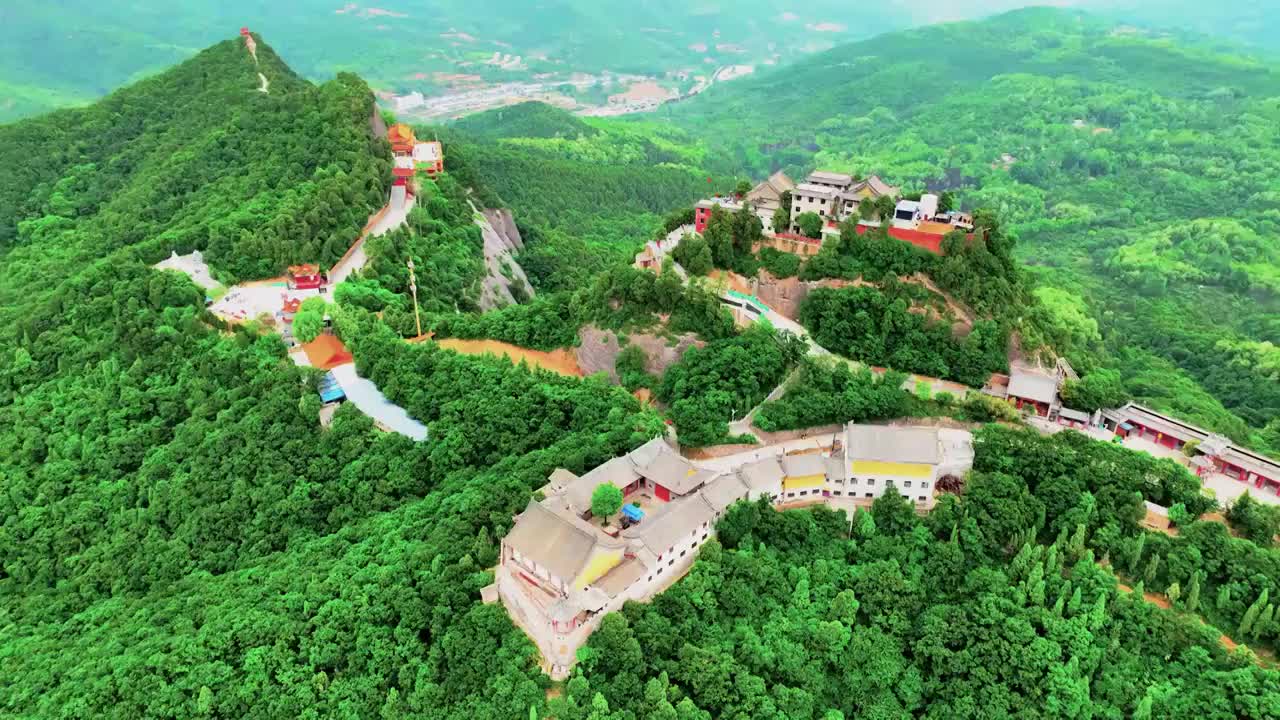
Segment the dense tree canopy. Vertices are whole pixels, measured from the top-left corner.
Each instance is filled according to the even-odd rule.
[[[924,313],[914,312],[910,297],[896,290],[885,292],[869,287],[852,287],[836,290],[821,287],[808,295],[801,305],[800,321],[823,347],[851,358],[894,369],[953,379],[974,387],[982,387],[991,374],[1008,368],[1005,353],[1007,335],[992,321],[979,321],[965,338],[957,341],[949,324],[929,320]]]
[[[775,388],[805,353],[805,343],[786,332],[779,333],[762,326],[754,326],[738,336],[714,341],[703,348],[689,348],[677,364],[667,369],[657,395],[669,404],[682,444],[692,447],[722,443],[729,439],[727,423],[742,418]]]
[[[902,497],[891,490],[852,520],[829,510],[775,512],[766,501],[733,506],[688,576],[648,604],[629,604],[592,636],[564,698],[551,704],[558,718],[626,718],[715,717],[792,718],[881,717],[972,718],[1158,717],[1269,718],[1280,712],[1280,672],[1256,666],[1248,654],[1229,654],[1194,614],[1159,609],[1135,593],[1122,592],[1111,572],[1095,564],[1090,540],[1122,526],[1126,538],[1139,537],[1135,514],[1109,509],[1113,490],[1147,488],[1145,476],[1161,463],[1138,454],[1066,434],[1052,439],[1004,429],[988,429],[981,434],[976,471],[963,498],[945,497],[929,517],[920,519]],[[1061,453],[1062,459],[1043,467],[1027,464],[1028,453]],[[1104,475],[1093,474],[1097,462],[1108,467]]]
[[[1274,514],[1245,499],[1227,512],[1232,528],[1200,517],[1213,505],[1184,467],[1068,432],[1052,437],[993,425],[978,430],[974,471],[924,519],[894,491],[852,517],[825,509],[783,513],[749,502],[731,508],[690,573],[667,592],[608,617],[582,653],[577,673],[550,701],[535,649],[498,605],[481,604],[503,533],[556,466],[579,474],[666,431],[659,412],[599,377],[581,380],[402,340],[411,327],[407,258],[418,266],[419,305],[438,336],[495,337],[543,349],[572,344],[581,325],[693,332],[704,338],[657,382],[634,351],[618,359],[624,384],[653,386],[685,445],[716,444],[803,360],[804,342],[757,325],[742,333],[706,285],[625,267],[640,241],[678,229],[689,216],[671,212],[707,190],[704,149],[665,127],[615,125],[531,109],[507,128],[486,118],[450,152],[450,173],[426,182],[406,227],[368,244],[370,264],[324,307],[364,376],[430,430],[422,443],[382,431],[350,405],[320,427],[317,372],[291,363],[279,338],[254,322],[230,327],[204,311],[205,294],[180,275],[147,267],[173,251],[202,250],[222,280],[272,276],[294,261],[329,263],[348,247],[387,192],[388,147],[371,133],[372,93],[348,74],[317,88],[299,79],[261,42],[257,65],[232,41],[89,107],[0,128],[0,300],[0,665],[0,714],[22,717],[374,717],[611,719],[1109,717],[1277,718],[1280,678],[1245,651],[1227,652],[1218,635],[1272,649],[1280,638]],[[1269,385],[1248,383],[1274,374],[1266,267],[1247,267],[1229,248],[1261,244],[1270,231],[1265,157],[1249,163],[1225,142],[1245,195],[1225,198],[1223,212],[1259,211],[1256,227],[1206,226],[1154,238],[1166,252],[1152,269],[1134,249],[1089,257],[1138,293],[1111,318],[1037,306],[1011,261],[1014,236],[981,212],[974,241],[952,236],[936,258],[876,235],[837,245],[795,272],[874,280],[878,286],[812,292],[801,315],[822,344],[865,361],[979,382],[1002,362],[1012,328],[1091,350],[1076,396],[1112,403],[1117,378],[1138,397],[1182,393],[1178,372],[1139,361],[1176,362],[1229,403],[1239,436],[1280,434]],[[1059,156],[1033,150],[986,185],[960,191],[959,202],[997,206],[1027,228],[1040,216],[1047,238],[1073,227],[1131,166],[1159,179],[1162,207],[1184,213],[1214,188],[1200,141],[1167,130],[1096,135]],[[899,377],[806,363],[756,420],[776,429],[914,413]],[[1253,103],[1236,136],[1266,141],[1271,108],[1247,98],[1270,80],[1246,64],[1230,82],[1209,63],[1181,103],[1049,82],[1092,122],[1142,123],[1177,110],[1196,127],[1216,123],[1215,103]],[[529,244],[521,259],[541,293],[532,303],[476,315],[482,251],[470,203],[516,205]],[[1152,292],[1196,281],[1257,294],[1259,308],[1223,315],[1233,334],[1169,329],[1178,308]],[[749,213],[723,214],[696,257],[742,269],[760,228]],[[1043,80],[1009,75],[1006,113],[956,113],[1014,123],[1010,106],[1045,115],[1031,93]],[[963,333],[938,292],[893,279],[920,272],[984,317]],[[1174,508],[1177,536],[1140,530],[1144,499]],[[914,75],[895,67],[851,80],[864,91],[893,92]],[[851,121],[860,134],[897,125],[887,104]],[[1030,189],[1090,177],[1051,209]],[[1116,573],[1132,587],[1163,592],[1176,607],[1165,611],[1118,587]],[[1087,225],[1094,250],[1115,239],[1116,218]],[[1140,61],[1151,49],[1120,37],[1101,49]],[[955,412],[993,420],[1009,407],[964,403]],[[300,316],[309,336],[322,309],[311,301]],[[1151,307],[1151,328],[1136,328],[1128,313]],[[1128,329],[1143,349],[1107,346]],[[907,133],[895,152],[910,162],[916,140]],[[1133,162],[1153,142],[1163,149],[1151,163]],[[1219,295],[1205,312],[1243,307]],[[1183,265],[1208,256],[1215,261],[1189,275]],[[836,138],[849,129],[836,122],[819,130]],[[1054,38],[1019,34],[1037,48]],[[974,49],[937,46],[949,58]]]

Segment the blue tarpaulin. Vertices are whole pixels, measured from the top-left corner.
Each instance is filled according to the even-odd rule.
[[[638,521],[642,519],[644,515],[643,511],[633,504],[628,503],[622,507],[622,514],[632,521]]]
[[[319,384],[319,394],[322,402],[327,403],[342,401],[346,397],[345,393],[332,372],[325,374]]]

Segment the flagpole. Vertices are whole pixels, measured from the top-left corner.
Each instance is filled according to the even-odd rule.
[[[420,339],[422,335],[420,316],[416,293],[416,282],[415,267],[412,258],[408,258],[407,265],[410,272],[410,287],[413,299],[414,306],[417,335]]]

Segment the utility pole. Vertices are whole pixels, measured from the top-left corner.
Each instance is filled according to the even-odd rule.
[[[416,282],[415,267],[411,256],[407,261],[407,266],[410,273],[410,287],[414,305],[417,334],[419,338],[422,336],[422,331],[418,304],[416,292]]]

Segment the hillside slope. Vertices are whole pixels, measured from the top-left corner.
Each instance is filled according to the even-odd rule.
[[[170,71],[113,94],[97,104],[0,127],[0,163],[9,170],[0,181],[0,262],[38,275],[42,263],[70,267],[127,246],[135,249],[141,259],[153,262],[174,251],[204,250],[211,264],[230,279],[268,277],[293,262],[333,261],[345,251],[370,213],[384,202],[390,159],[386,143],[371,136],[368,119],[373,111],[373,96],[362,80],[347,74],[319,87],[300,79],[264,43],[258,42],[256,63],[238,40],[222,42]],[[259,73],[270,80],[270,93],[261,93]]]
[[[1075,358],[1081,366],[1116,364],[1138,397],[1274,451],[1280,451],[1280,388],[1273,370],[1274,354],[1264,343],[1280,343],[1280,294],[1273,268],[1280,255],[1280,209],[1273,179],[1280,174],[1280,67],[1199,45],[1180,44],[1072,12],[1034,8],[976,23],[959,23],[894,34],[838,48],[781,71],[717,88],[672,110],[671,122],[706,143],[710,165],[759,177],[780,168],[799,174],[815,167],[881,175],[910,189],[952,190],[966,208],[994,208],[1019,238],[1019,251],[1058,292],[1053,308],[1082,340]]]
[[[512,208],[527,244],[519,259],[537,290],[572,290],[584,286],[610,262],[629,262],[645,241],[650,240],[665,214],[689,207],[712,188],[730,188],[732,181],[722,176],[710,176],[704,169],[706,158],[703,147],[688,135],[663,126],[599,119],[585,120],[540,103],[526,103],[474,115],[438,131],[450,149],[446,159],[447,168],[471,187],[483,189],[488,204]]]
[[[370,133],[371,92],[353,75],[316,87],[299,78],[259,39],[257,66],[237,38],[88,107],[1,127],[0,254],[0,617],[0,714],[6,717],[241,718],[428,715],[442,718],[521,717],[544,697],[531,647],[498,609],[481,605],[477,593],[496,554],[493,540],[556,461],[590,462],[628,448],[639,403],[602,385],[539,376],[503,361],[467,358],[403,343],[384,326],[352,345],[366,372],[431,425],[446,449],[383,432],[352,407],[340,408],[327,431],[318,422],[317,372],[294,366],[277,334],[258,334],[252,323],[228,328],[205,311],[204,293],[180,274],[147,267],[173,249],[202,248],[230,271],[252,276],[356,236],[389,175],[387,144]],[[479,240],[469,208],[432,197],[422,234],[391,238],[435,254],[442,232]],[[539,407],[555,403],[574,410],[555,413],[582,426],[548,420]],[[259,93],[258,71],[269,77],[271,94]]]

